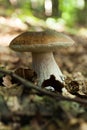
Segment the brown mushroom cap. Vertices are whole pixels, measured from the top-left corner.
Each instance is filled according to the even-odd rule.
[[[8,46],[12,49],[16,51],[25,52],[30,52],[28,51],[35,52],[39,52],[52,51],[56,50],[60,47],[65,47],[70,46],[75,42],[72,39],[64,34],[61,33],[53,30],[45,30],[47,31],[35,32],[26,32],[21,34],[11,41],[10,45]]]

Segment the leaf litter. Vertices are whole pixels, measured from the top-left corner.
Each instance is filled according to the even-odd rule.
[[[0,129],[7,130],[14,130],[16,129],[21,130],[25,130],[29,129],[31,130],[35,129],[40,130],[45,130],[43,129],[49,130],[53,129],[55,130],[59,129],[60,130],[73,130],[71,129],[78,130],[85,130],[87,126],[86,124],[87,122],[87,104],[83,103],[79,103],[74,101],[61,100],[57,101],[56,98],[51,98],[51,97],[41,93],[34,89],[32,89],[26,88],[24,84],[22,84],[13,77],[10,75],[0,73]],[[54,53],[56,61],[57,61],[62,71],[65,76],[65,83],[63,84],[55,80],[55,77],[51,77],[51,78],[43,83],[43,88],[41,89],[45,90],[47,86],[51,85],[54,89],[54,91],[48,90],[46,90],[55,94],[64,96],[65,97],[76,99],[77,99],[78,102],[78,98],[82,100],[82,101],[87,100],[87,46],[87,39],[85,36],[84,38],[79,36],[69,35],[75,40],[76,44],[76,45],[72,47],[65,49],[61,49],[57,51],[59,52]],[[4,46],[1,46],[0,51],[0,67],[1,69],[10,70],[14,73],[18,75],[26,80],[28,80],[34,84],[35,86],[37,83],[37,76],[33,69],[32,68],[31,64],[32,60],[31,55],[26,53],[22,54],[18,54],[15,52],[11,51],[8,47]],[[7,32],[4,32],[3,36],[8,32],[12,39],[11,33],[14,29],[10,30],[9,29],[8,27]],[[62,90],[64,88],[66,93],[65,96]],[[13,34],[17,35],[17,29]],[[2,44],[5,45],[4,39]],[[29,61],[27,60],[28,58],[29,56]]]

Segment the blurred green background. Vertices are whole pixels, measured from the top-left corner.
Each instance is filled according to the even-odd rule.
[[[0,0],[0,16],[15,18],[17,18],[21,19],[21,21],[25,23],[29,26],[32,26],[37,25],[39,27],[44,27],[42,28],[48,27],[54,29],[56,29],[62,31],[65,29],[73,33],[77,32],[78,29],[82,27],[87,27],[87,0]]]

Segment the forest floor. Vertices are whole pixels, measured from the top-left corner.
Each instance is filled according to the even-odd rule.
[[[25,53],[19,54],[9,49],[9,44],[11,40],[19,34],[27,30],[27,25],[22,23],[19,19],[14,20],[8,19],[3,18],[5,17],[0,17],[0,124],[0,130],[29,130],[27,129],[34,130],[86,130],[87,128],[87,73],[87,38],[86,36],[78,35],[74,35],[64,32],[67,34],[75,41],[75,45],[72,46],[68,48],[62,48],[57,51],[59,52],[54,52],[54,56],[56,61],[60,67],[62,71],[65,76],[65,83],[60,87],[59,83],[60,91],[62,90],[62,86],[66,89],[62,92],[47,90],[45,91],[49,93],[46,93],[41,91],[46,89],[44,88],[41,90],[37,90],[31,87],[27,87],[26,83],[26,79],[34,84],[36,83],[36,76],[31,64],[32,64],[32,58],[30,52],[29,54]],[[16,76],[21,76],[25,81],[21,82],[19,79],[15,80],[14,75],[9,74],[8,71],[9,70],[16,74]],[[3,73],[1,70],[5,70]],[[33,27],[29,27],[28,30],[31,28]]]

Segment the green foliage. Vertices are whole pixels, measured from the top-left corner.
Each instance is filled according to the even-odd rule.
[[[16,14],[14,15],[22,19],[26,19],[28,17],[36,17],[42,19],[44,21],[50,16],[46,16],[45,11],[45,9],[44,4],[45,0],[16,0],[16,4],[10,2],[12,1],[9,0],[0,0],[0,6],[1,10],[0,11],[0,15],[5,15],[3,16],[14,14]],[[55,20],[55,19],[60,20],[60,19],[64,21],[64,22],[67,26],[72,27],[78,22],[79,22],[79,16],[81,20],[82,19],[83,23],[84,22],[82,17],[81,17],[83,15],[80,12],[84,9],[84,5],[87,4],[87,2],[84,0],[58,0],[57,4],[59,5],[55,7],[53,3],[52,12],[53,10],[52,14],[54,11],[54,7],[56,11],[55,14],[55,16],[53,16],[53,14],[49,17],[51,18]],[[52,4],[54,1],[55,0],[51,0]],[[81,14],[81,16],[80,15]]]
[[[25,1],[22,0],[20,4],[20,7],[19,7],[21,11],[21,12],[23,15],[27,15],[27,16],[31,14],[32,14],[31,9],[31,4],[29,0],[25,0]]]
[[[76,18],[76,0],[59,0],[60,5],[59,6],[59,10],[61,10],[61,14],[62,12],[61,16],[65,21],[68,26],[73,26],[75,22]]]

